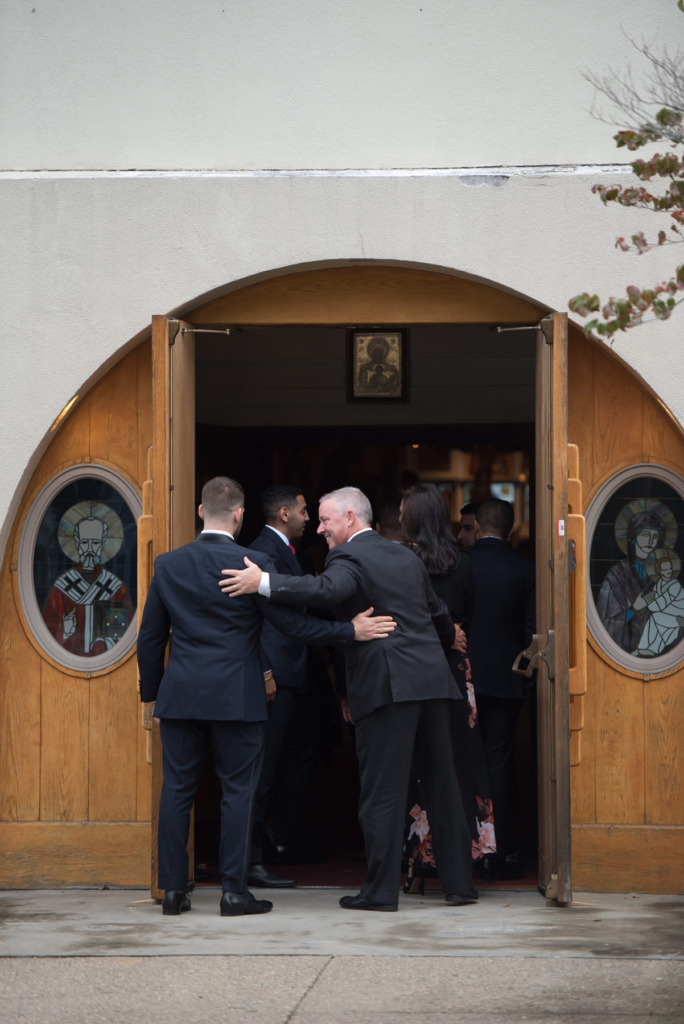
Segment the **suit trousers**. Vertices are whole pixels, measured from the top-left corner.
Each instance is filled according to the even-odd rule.
[[[478,695],[476,699],[481,732],[491,789],[497,850],[497,859],[519,853],[518,798],[513,756],[514,740],[517,720],[524,702],[522,699]]]
[[[264,722],[184,720],[185,719],[161,719],[160,730],[162,745],[163,781],[158,820],[158,880],[160,889],[182,891],[188,888],[188,858],[187,847],[192,806],[209,751],[213,753],[215,768],[222,788],[219,863],[223,892],[245,893],[253,815],[254,796],[263,756]]]
[[[308,809],[319,744],[315,718],[316,710],[313,698],[300,690],[288,687],[278,687],[273,701],[269,703],[263,764],[255,795],[253,832],[250,863],[263,863],[266,835],[265,824],[275,796],[276,803],[274,841],[276,845],[303,846],[307,827]]]
[[[431,827],[438,874],[446,893],[464,893],[470,891],[472,876],[471,834],[463,808],[455,769],[450,730],[449,699],[440,698],[431,700],[398,702],[381,706],[356,722],[356,736],[361,788],[359,807],[359,820],[364,836],[367,872],[360,895],[374,903],[397,904],[400,883],[402,847],[410,771],[415,747],[421,763],[427,813]]]

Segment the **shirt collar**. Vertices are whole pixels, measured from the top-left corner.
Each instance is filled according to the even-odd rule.
[[[480,540],[487,539],[495,539],[505,543],[505,541],[501,537],[494,535],[483,535],[479,538]]]
[[[221,530],[207,529],[202,530],[202,534],[219,534],[227,536],[234,541],[233,535],[227,531]]]
[[[361,529],[348,538],[347,543],[348,543],[353,539],[359,535],[364,532],[369,532],[367,531],[373,532],[373,528],[371,527]]]
[[[280,531],[274,527],[270,526],[269,524],[265,524],[267,529],[268,529],[275,533],[282,541],[286,546],[290,547],[290,542],[288,538]]]

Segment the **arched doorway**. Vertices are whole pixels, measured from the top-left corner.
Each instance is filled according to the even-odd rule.
[[[176,442],[173,453],[183,474],[195,458],[184,424],[193,430],[196,416],[180,389],[168,392],[169,353],[197,334],[181,335],[169,349],[167,332],[177,327],[162,317],[155,322],[154,386],[152,342],[145,341],[121,359],[64,417],[27,487],[7,545],[0,584],[4,644],[0,649],[0,849],[0,881],[7,887],[59,887],[67,885],[149,885],[152,733],[141,726],[133,649],[111,666],[94,671],[65,667],[41,648],[24,613],[18,578],[20,541],[35,501],[57,475],[91,463],[117,474],[143,497],[144,513],[138,533],[141,555],[168,548],[171,510],[169,483],[171,407],[175,403]],[[585,635],[581,593],[570,578],[570,728],[573,822],[573,870],[576,887],[610,891],[678,892],[684,835],[682,667],[659,673],[625,671]],[[490,285],[429,268],[359,265],[280,274],[184,308],[187,326],[243,328],[239,335],[200,334],[200,345],[222,343],[221,364],[239,345],[248,356],[259,331],[305,328],[345,331],[350,326],[410,327],[448,332],[447,357],[458,332],[474,327],[470,348],[532,338],[532,334],[489,332],[488,327],[522,327],[540,322],[545,309]],[[571,326],[569,342],[569,440],[579,444],[578,462],[572,453],[567,525],[613,475],[634,464],[655,462],[684,477],[684,443],[680,429],[666,409],[610,350],[592,344]],[[196,474],[188,482],[184,521],[175,526],[192,534]],[[397,445],[435,444],[434,435],[416,443],[420,419],[414,419]],[[427,425],[442,435],[459,421],[454,414]],[[186,394],[197,364],[194,357],[180,366]],[[389,425],[376,420],[355,425],[362,438]],[[392,429],[403,427],[400,415],[417,406],[394,406]],[[322,428],[310,422],[300,427],[315,442]],[[163,442],[155,447],[156,471],[148,453],[155,434]],[[421,351],[420,334],[412,336],[412,352]],[[284,426],[282,417],[267,424],[268,431]],[[583,656],[587,663],[586,694],[582,682]],[[333,372],[346,373],[344,354]],[[447,388],[454,380],[440,375],[437,382]],[[540,392],[534,380],[532,408]],[[478,430],[487,425],[481,420],[469,426]],[[518,428],[508,416],[507,432]],[[443,347],[428,358],[442,359]]]
[[[400,489],[402,473],[437,483],[451,502],[454,520],[469,488],[509,488],[516,496],[518,540],[529,540],[530,521],[543,524],[537,531],[542,565],[557,564],[556,584],[549,568],[540,574],[542,594],[541,639],[550,675],[538,686],[539,697],[526,729],[541,736],[541,885],[549,895],[567,902],[570,890],[570,815],[567,665],[567,393],[565,385],[567,335],[564,316],[548,319],[543,332],[534,329],[545,314],[531,303],[488,286],[443,273],[395,267],[357,266],[320,269],[272,278],[215,299],[186,314],[187,321],[156,317],[153,322],[155,434],[151,492],[156,497],[140,524],[148,523],[156,552],[193,540],[196,528],[191,518],[200,482],[220,472],[246,483],[249,535],[261,528],[257,510],[260,491],[273,482],[291,482],[293,471],[312,494],[350,482],[364,487],[377,505]],[[354,392],[352,345],[374,333],[410,348],[410,355],[393,372],[411,376],[386,403],[378,393],[370,403]],[[532,860],[536,863],[537,833],[535,756],[525,751],[528,772],[525,807]],[[535,515],[529,516],[530,464],[542,501]],[[481,464],[481,473],[456,469],[458,459]],[[491,479],[497,457],[506,464],[501,482]],[[197,448],[193,462],[192,419],[197,425]],[[555,638],[556,666],[547,637]],[[207,813],[200,799],[197,814]]]

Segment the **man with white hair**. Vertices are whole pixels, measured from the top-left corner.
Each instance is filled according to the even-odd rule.
[[[326,539],[330,551],[322,575],[297,577],[264,572],[246,556],[246,570],[223,569],[222,589],[232,596],[257,592],[277,603],[336,608],[338,619],[348,622],[358,611],[371,606],[377,614],[391,615],[398,625],[383,644],[352,645],[345,651],[349,710],[355,722],[361,786],[359,817],[365,840],[367,875],[359,895],[342,897],[339,904],[346,909],[393,911],[397,909],[402,841],[411,760],[416,742],[422,754],[427,812],[432,826],[437,867],[450,905],[473,903],[478,895],[471,887],[472,867],[470,834],[456,777],[449,730],[448,700],[462,699],[443,651],[453,645],[456,631],[446,606],[434,593],[424,563],[407,547],[389,542],[371,528],[372,512],[368,498],[358,488],[346,487],[323,496],[320,503],[318,533]]]

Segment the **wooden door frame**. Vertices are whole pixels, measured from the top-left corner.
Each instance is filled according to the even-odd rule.
[[[194,327],[321,326],[361,322],[455,324],[493,322],[537,326],[545,311],[521,298],[491,286],[435,271],[382,266],[355,266],[306,271],[268,278],[201,304],[185,315]],[[570,898],[570,847],[569,730],[566,678],[564,685],[565,699],[551,701],[543,683],[538,692],[538,745],[540,876],[546,894],[564,904]],[[543,522],[567,520],[567,314],[552,314],[544,322],[552,324],[550,345],[548,329],[538,330],[535,407],[537,438],[536,461],[545,458],[552,482],[552,503],[539,506],[539,474],[537,478],[537,531]],[[155,554],[171,548],[172,504],[169,475],[170,447],[167,443],[154,452]],[[555,573],[540,587],[550,610],[552,598],[566,626],[560,633],[556,656],[567,666],[567,547],[549,535],[549,526],[545,537],[554,550]],[[153,365],[158,373],[168,372],[162,358],[162,337],[168,326],[168,317],[153,317]],[[155,408],[155,429],[161,431],[171,412]],[[544,346],[561,355],[549,364],[540,358]],[[552,415],[559,417],[552,436],[545,427]],[[542,404],[547,396],[556,394],[556,408]],[[158,739],[153,746],[153,759],[161,758]],[[564,866],[557,880],[558,870],[551,870],[560,857]],[[153,861],[156,865],[156,830],[153,826]],[[544,372],[551,375],[542,388]],[[161,780],[160,767],[154,777]],[[164,509],[163,522],[157,513]]]

